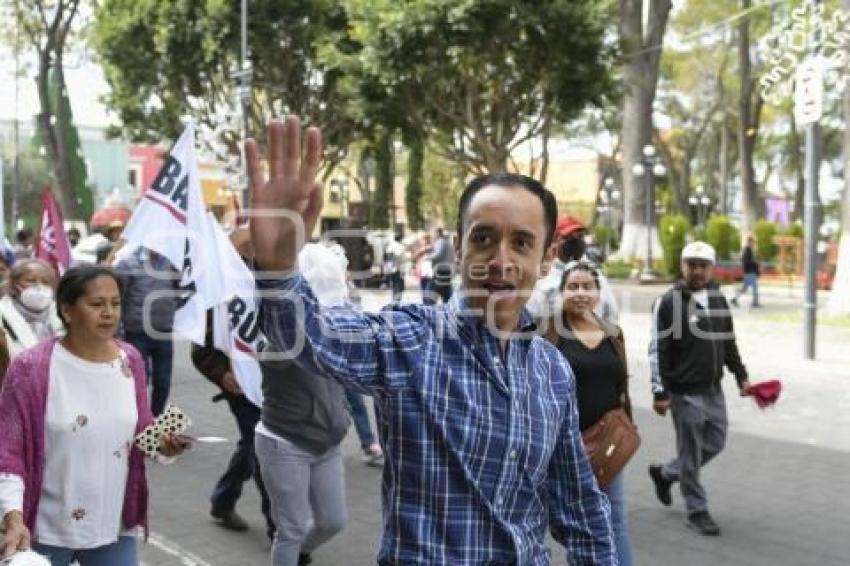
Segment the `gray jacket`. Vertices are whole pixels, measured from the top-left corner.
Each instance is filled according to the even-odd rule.
[[[435,241],[433,251],[430,257],[433,266],[434,276],[450,280],[454,274],[455,260],[455,252],[450,237],[445,235]]]
[[[124,286],[122,300],[122,323],[124,332],[140,333],[145,331],[145,318],[148,318],[150,327],[159,332],[171,332],[173,328],[174,314],[178,305],[177,294],[179,275],[165,258],[158,256],[150,256],[150,252],[141,248],[114,264],[114,268],[120,277]],[[146,308],[145,304],[146,298],[156,292]],[[151,264],[147,270],[145,264]]]
[[[261,362],[262,377],[263,403],[261,418],[263,425],[271,432],[314,454],[318,455],[337,445],[344,439],[350,422],[347,410],[344,389],[338,382],[306,371],[290,361]]]

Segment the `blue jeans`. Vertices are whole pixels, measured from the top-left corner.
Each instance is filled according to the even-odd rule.
[[[349,406],[349,411],[352,417],[361,444],[361,448],[365,449],[375,443],[376,440],[370,424],[367,408],[363,399],[359,393],[346,389],[346,395]]]
[[[149,380],[151,387],[151,410],[156,417],[164,411],[169,395],[171,383],[173,358],[173,343],[171,339],[160,340],[150,337],[144,332],[127,332],[125,336],[126,341],[133,345],[140,353],[147,366]]]
[[[244,483],[253,477],[258,489],[261,499],[261,510],[266,519],[268,532],[271,536],[275,529],[271,516],[269,499],[262,480],[254,448],[254,430],[260,418],[260,409],[254,405],[243,395],[226,395],[225,398],[236,421],[240,436],[239,440],[225,472],[218,481],[215,486],[210,499],[214,512],[224,512],[234,510],[237,501],[241,495]]]
[[[627,521],[623,471],[621,471],[607,487],[605,490],[610,502],[613,534],[620,566],[632,566],[633,562],[632,554],[632,550]]]
[[[55,546],[34,543],[33,550],[49,559],[51,566],[68,566],[76,560],[80,566],[138,566],[136,536],[120,536],[115,543],[92,549],[78,550]]]
[[[426,277],[420,277],[420,285],[422,296],[422,300],[423,304],[428,305],[432,305],[436,304],[433,294],[432,286],[433,282],[432,278]]]
[[[753,294],[752,306],[758,306],[759,302],[758,281],[759,275],[754,273],[745,273],[743,277],[743,285],[736,294],[735,299],[745,294],[749,288],[752,288]]]

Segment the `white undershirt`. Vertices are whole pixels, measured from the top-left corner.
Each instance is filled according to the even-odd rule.
[[[708,293],[707,289],[703,289],[693,292],[692,295],[693,299],[697,302],[698,305],[704,308],[708,308]]]
[[[122,370],[121,357],[110,363],[89,362],[74,355],[57,343],[52,353],[45,423],[45,461],[41,496],[36,521],[36,535],[39,543],[76,549],[94,548],[115,542],[122,529],[121,520],[128,473],[128,459],[138,417],[133,376]],[[22,509],[24,487],[21,477],[0,474],[0,513]]]

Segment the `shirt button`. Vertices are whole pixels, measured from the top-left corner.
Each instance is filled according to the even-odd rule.
[[[498,505],[502,505],[504,501],[504,498],[501,496],[499,496],[496,501]]]
[[[515,450],[511,450],[510,453],[510,458],[515,459],[516,459],[517,455],[517,451]]]

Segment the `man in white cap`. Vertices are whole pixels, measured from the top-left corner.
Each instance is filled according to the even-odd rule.
[[[717,536],[721,531],[708,512],[706,493],[699,480],[700,469],[724,449],[727,430],[727,414],[721,383],[724,365],[734,374],[741,394],[745,396],[749,383],[746,369],[740,359],[728,304],[712,277],[716,251],[708,243],[697,241],[687,245],[682,252],[681,265],[682,279],[656,301],[653,308],[653,327],[649,353],[655,412],[663,417],[670,409],[677,439],[677,456],[667,464],[650,464],[649,474],[655,486],[657,497],[664,506],[671,505],[671,485],[678,481],[688,514],[686,525],[702,535]]]

